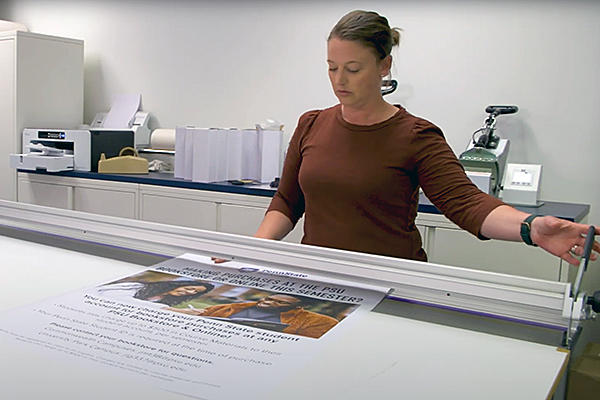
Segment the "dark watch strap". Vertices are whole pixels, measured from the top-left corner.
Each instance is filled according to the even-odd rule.
[[[537,245],[532,241],[531,236],[531,227],[532,221],[539,215],[532,215],[534,214],[530,215],[521,222],[520,234],[523,241],[528,245],[537,247]]]

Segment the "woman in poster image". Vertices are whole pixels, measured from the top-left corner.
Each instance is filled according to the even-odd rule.
[[[305,215],[303,243],[308,244],[425,261],[427,257],[415,222],[420,187],[437,208],[456,224],[481,239],[496,239],[525,242],[539,247],[573,265],[578,265],[589,226],[547,216],[534,216],[517,210],[498,199],[481,192],[469,179],[438,127],[426,120],[412,115],[401,106],[387,103],[381,95],[381,80],[389,75],[392,63],[391,49],[399,43],[400,31],[390,27],[386,18],[374,12],[354,11],[346,15],[334,26],[327,40],[327,59],[329,79],[339,104],[326,109],[309,111],[301,116],[288,148],[279,187],[255,236],[278,240],[290,232],[301,216]],[[594,252],[600,252],[600,244],[596,240],[593,244]]]
[[[206,282],[195,280],[170,280],[172,281],[143,282],[124,282],[100,286],[96,289],[97,295],[125,302],[131,302],[132,299],[143,300],[147,306],[153,304],[162,307],[166,306],[171,307],[186,302],[190,301],[211,291],[215,286]]]

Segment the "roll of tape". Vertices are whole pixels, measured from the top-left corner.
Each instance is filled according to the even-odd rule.
[[[163,150],[175,150],[175,129],[155,129],[152,133],[150,140],[150,145],[152,149]]]

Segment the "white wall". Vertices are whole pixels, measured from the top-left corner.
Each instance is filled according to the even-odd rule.
[[[366,6],[364,2],[338,1],[325,2],[229,1],[127,1],[9,0],[0,9],[0,17],[25,23],[31,31],[77,38],[85,40],[85,122],[89,122],[96,112],[108,109],[112,95],[125,92],[142,92],[143,109],[152,112],[152,128],[188,124],[247,127],[271,117],[284,122],[288,136],[304,110],[336,104],[326,77],[325,41],[331,27],[346,11]],[[485,118],[484,107],[490,104],[516,104],[521,108],[518,114],[499,118],[499,136],[511,139],[510,162],[543,163],[542,198],[551,200],[592,204],[590,221],[600,222],[600,180],[596,155],[600,145],[599,119],[600,99],[600,2],[590,1],[370,1],[367,6],[386,15],[392,24],[405,30],[400,49],[396,52],[395,75],[401,88],[387,99],[405,105],[410,111],[440,125],[456,153],[460,153]]]

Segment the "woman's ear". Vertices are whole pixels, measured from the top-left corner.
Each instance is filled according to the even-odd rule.
[[[381,77],[385,77],[386,76],[390,73],[392,62],[392,57],[390,54],[380,61],[380,73]]]

